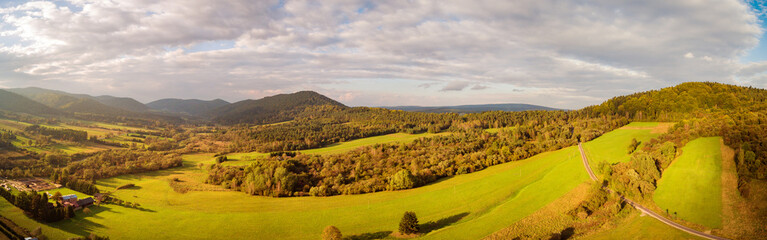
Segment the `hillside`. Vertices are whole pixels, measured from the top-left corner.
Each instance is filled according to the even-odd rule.
[[[506,104],[491,104],[469,105],[447,106],[432,106],[428,107],[420,106],[404,106],[382,107],[388,109],[418,112],[437,113],[476,113],[488,111],[517,111],[540,110],[561,110],[558,109],[542,106],[527,104],[510,103]]]
[[[0,89],[0,110],[12,112],[24,113],[36,115],[46,115],[61,114],[61,111],[54,109],[40,103],[36,102],[18,94],[17,94]]]
[[[209,101],[194,99],[177,99],[169,98],[154,101],[146,104],[146,106],[154,110],[172,113],[182,114],[194,116],[199,116],[214,109],[230,104],[229,102],[220,99],[210,100]]]
[[[624,96],[615,97],[601,104],[584,108],[583,111],[595,116],[607,114],[612,115],[622,115],[639,120],[657,120],[664,121],[677,120],[689,118],[697,113],[712,112],[757,111],[767,110],[767,90],[750,87],[746,87],[710,82],[689,82],[662,89],[636,93]]]
[[[209,111],[206,115],[213,118],[215,122],[227,124],[248,123],[271,123],[283,121],[292,120],[296,114],[310,106],[331,105],[346,108],[343,104],[313,91],[303,91],[290,94],[281,94],[256,100],[246,100],[223,106]]]
[[[24,88],[7,89],[8,91],[16,93],[38,102],[46,105],[50,107],[59,108],[69,111],[96,114],[125,114],[126,111],[135,112],[146,112],[148,108],[136,100],[129,98],[122,98],[104,95],[96,97],[84,94],[74,94],[61,91],[32,87]]]
[[[106,95],[101,95],[103,96],[98,96],[93,99],[103,104],[108,106],[130,111],[135,112],[146,112],[150,108],[134,99],[125,97],[117,97]]]

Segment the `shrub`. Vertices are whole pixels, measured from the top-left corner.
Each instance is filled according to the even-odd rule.
[[[392,190],[396,190],[409,189],[415,187],[415,178],[409,170],[405,169],[403,169],[398,172],[391,177],[389,183],[390,187]]]
[[[418,232],[419,231],[418,220],[415,213],[410,211],[406,211],[403,216],[401,221],[399,225],[399,232],[403,234],[413,234]]]
[[[322,239],[325,240],[340,240],[342,239],[342,235],[340,231],[337,227],[333,226],[328,226],[323,230]]]

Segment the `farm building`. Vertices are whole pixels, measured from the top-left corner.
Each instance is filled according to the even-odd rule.
[[[82,199],[77,201],[75,207],[80,208],[89,206],[94,204],[95,200],[93,198],[89,197],[88,198]]]
[[[66,195],[62,196],[62,204],[69,205],[70,205],[74,206],[77,202],[77,196],[74,194],[68,194],[70,195]]]

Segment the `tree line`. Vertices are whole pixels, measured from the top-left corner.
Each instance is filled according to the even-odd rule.
[[[305,154],[273,156],[263,159],[256,159],[252,165],[245,167],[224,166],[217,164],[209,165],[207,183],[220,185],[254,195],[275,196],[300,196],[305,195],[326,196],[340,194],[355,194],[412,188],[434,182],[441,178],[478,171],[497,164],[528,158],[536,154],[575,145],[581,139],[587,140],[626,124],[625,118],[608,118],[582,119],[563,117],[558,119],[546,118],[545,122],[528,121],[521,125],[502,130],[497,133],[490,133],[478,128],[461,129],[452,134],[419,139],[409,143],[385,144],[364,147],[345,153],[330,155],[315,155]],[[540,115],[556,115],[560,113],[539,112]]]

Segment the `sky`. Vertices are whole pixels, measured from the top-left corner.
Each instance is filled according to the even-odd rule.
[[[683,82],[708,81],[767,88],[767,3],[763,0],[658,0],[636,1],[609,0],[431,1],[376,1],[354,0],[292,1],[125,0],[105,1],[76,0],[35,1],[0,0],[0,89],[33,86],[86,94],[131,97],[143,102],[164,98],[244,100],[311,89],[351,106],[381,106],[414,105],[428,106],[495,103],[529,103],[559,108],[574,109],[596,104],[615,96],[672,86]]]

